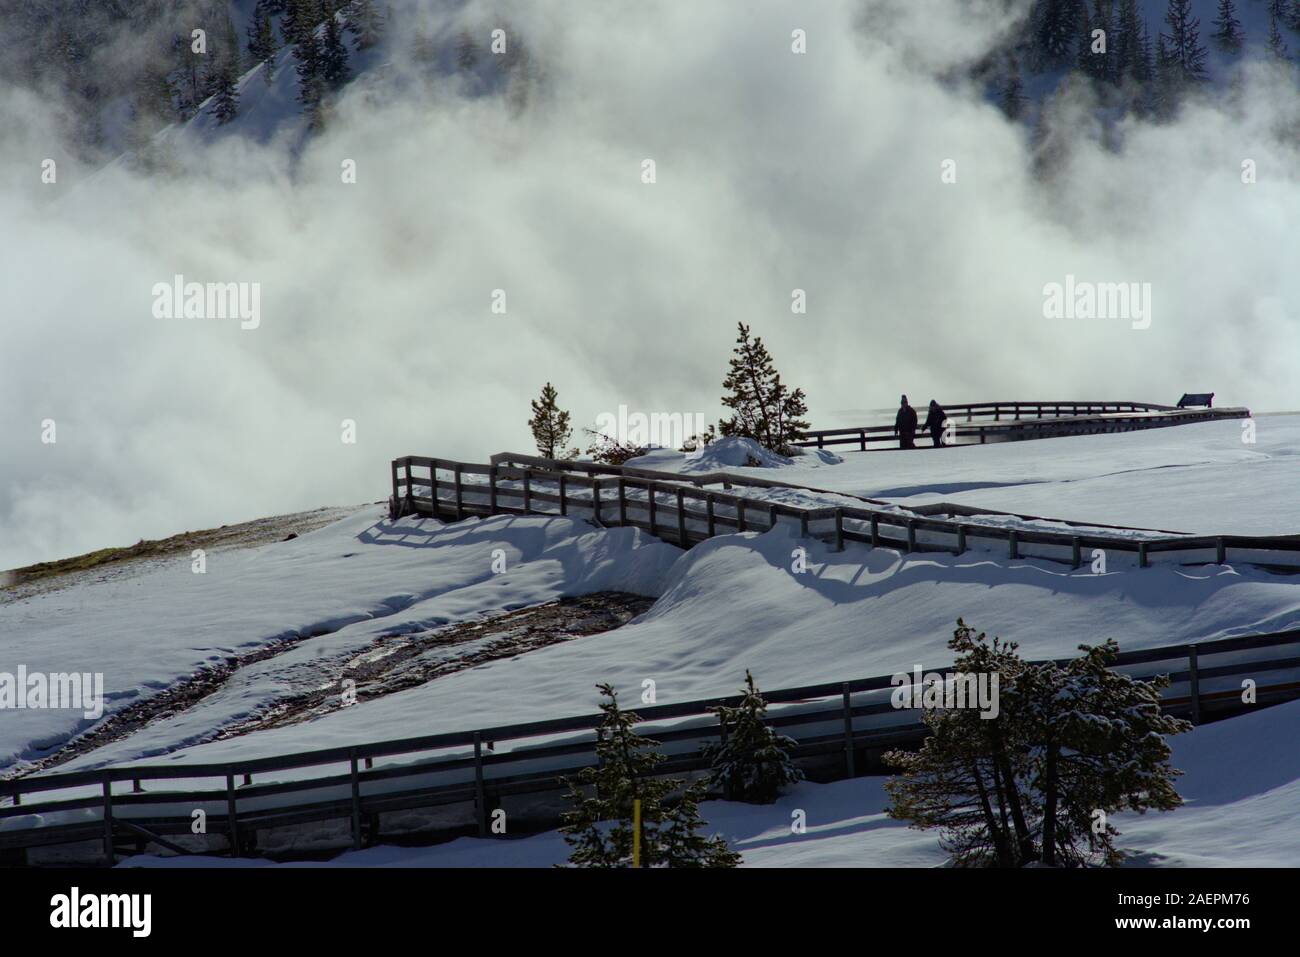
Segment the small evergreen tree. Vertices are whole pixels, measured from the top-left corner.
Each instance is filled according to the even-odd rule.
[[[1041,860],[1046,865],[1085,866],[1095,860],[1112,867],[1122,862],[1113,842],[1118,833],[1108,818],[1117,811],[1173,810],[1182,803],[1172,782],[1181,772],[1169,766],[1170,749],[1164,737],[1191,729],[1191,724],[1162,713],[1159,692],[1170,684],[1167,675],[1143,682],[1108,670],[1119,650],[1116,642],[1110,640],[1098,646],[1079,645],[1082,655],[1063,667],[1049,661],[1026,669],[1017,702],[1030,744],[1031,784],[1041,797],[1042,817],[1040,836]]]
[[[606,683],[596,686],[605,699],[600,706],[605,718],[597,730],[596,754],[599,766],[584,769],[574,778],[567,781],[572,809],[564,813],[562,831],[571,849],[569,864],[584,867],[626,867],[632,864],[634,836],[634,802],[640,801],[640,865],[644,867],[735,867],[741,859],[721,836],[706,837],[699,832],[705,825],[697,808],[707,789],[702,780],[684,788],[679,799],[670,805],[669,796],[683,786],[682,780],[654,777],[655,768],[667,758],[653,749],[659,744],[634,732],[639,716],[620,709],[614,689]]]
[[[327,18],[320,44],[320,65],[322,82],[329,91],[337,91],[346,83],[350,75],[348,63],[348,51],[342,40],[342,29],[336,17],[331,15]]]
[[[1267,47],[1270,57],[1276,60],[1286,60],[1288,56],[1287,46],[1278,25],[1278,19],[1275,14],[1271,14]]]
[[[312,0],[286,0],[281,25],[282,41],[284,46],[297,44],[307,35],[313,32],[317,10]]]
[[[803,773],[794,764],[788,752],[797,744],[765,723],[766,706],[748,669],[741,702],[736,707],[720,706],[712,709],[718,716],[722,731],[721,741],[707,743],[702,751],[711,761],[710,787],[722,789],[726,799],[761,804],[773,803],[784,786],[795,783],[803,778]]]
[[[546,458],[556,458],[556,449],[562,449],[568,442],[572,432],[569,412],[559,408],[557,402],[558,392],[548,381],[544,386],[539,399],[532,400],[531,405],[533,414],[528,423],[540,455]]]
[[[225,19],[220,45],[211,74],[210,94],[213,98],[212,112],[221,126],[228,123],[237,116],[239,95],[237,87],[240,63],[240,46],[233,22],[228,14]]]
[[[1039,66],[1048,69],[1068,64],[1077,31],[1080,0],[1040,0],[1034,11],[1033,24],[1034,47],[1037,52]]]
[[[354,35],[354,45],[357,51],[366,49],[378,42],[382,35],[384,27],[384,17],[372,0],[354,0],[347,14],[347,30]]]
[[[1167,41],[1166,48],[1167,64],[1171,69],[1170,73],[1176,90],[1180,92],[1207,79],[1205,68],[1207,50],[1199,40],[1199,19],[1191,15],[1190,6],[1191,0],[1169,0],[1165,20],[1170,32],[1161,36]]]
[[[294,48],[294,56],[297,63],[296,70],[299,86],[298,100],[303,106],[309,129],[315,130],[320,127],[322,120],[321,112],[325,86],[322,68],[320,44],[312,28],[307,27],[300,30]]]
[[[918,753],[891,752],[884,757],[903,773],[885,784],[891,799],[888,813],[922,829],[941,829],[941,845],[952,853],[954,864],[1016,866],[1039,860],[1049,866],[1114,865],[1120,862],[1109,817],[1119,811],[1169,810],[1179,805],[1166,737],[1191,726],[1160,711],[1160,692],[1168,680],[1140,681],[1109,670],[1118,650],[1113,640],[1096,647],[1080,646],[1082,656],[1063,666],[1051,661],[1032,665],[1020,658],[1015,644],[990,640],[959,622],[950,647],[959,652],[954,670],[963,675],[998,675],[998,712],[991,719],[972,708],[927,708],[923,719],[932,733]]]
[[[248,51],[253,61],[266,65],[262,75],[268,85],[272,82],[274,61],[279,45],[273,27],[271,11],[267,8],[265,0],[259,0],[254,9],[252,20],[248,28]]]
[[[1009,58],[1009,68],[999,93],[999,105],[1005,115],[1012,120],[1019,120],[1024,114],[1026,100],[1019,68],[1014,58]]]
[[[942,828],[941,846],[952,853],[957,866],[1019,866],[1035,858],[1032,829],[1038,810],[1027,784],[1028,772],[1024,726],[1013,703],[1024,666],[1015,644],[977,633],[960,619],[948,646],[956,653],[954,670],[966,676],[998,676],[998,716],[989,720],[970,707],[951,710],[927,709],[922,717],[932,733],[918,753],[889,752],[883,760],[900,768],[903,774],[885,784],[892,802],[886,812],[919,828]]]
[[[1116,82],[1121,83],[1127,80],[1140,80],[1140,29],[1138,21],[1136,0],[1120,0],[1116,19],[1114,51],[1114,69]]]
[[[472,70],[480,58],[480,52],[477,44],[472,34],[467,31],[462,31],[458,34],[455,44],[455,55],[457,66],[460,70]]]
[[[784,455],[792,453],[791,443],[797,440],[809,424],[801,418],[807,413],[806,398],[802,389],[789,390],[783,383],[761,338],[750,338],[750,328],[739,322],[737,343],[723,387],[729,392],[721,400],[723,405],[732,410],[732,416],[718,424],[721,436],[741,436],[751,438],[766,448]]]
[[[1244,36],[1240,20],[1236,17],[1235,0],[1219,0],[1217,17],[1214,22],[1216,29],[1212,36],[1217,45],[1222,49],[1234,53],[1240,51],[1244,42]]]

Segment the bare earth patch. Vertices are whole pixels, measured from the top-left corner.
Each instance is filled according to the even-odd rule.
[[[654,599],[622,592],[601,592],[552,602],[471,621],[443,625],[429,631],[379,637],[360,651],[342,659],[313,662],[320,684],[313,689],[281,698],[271,708],[237,723],[214,729],[210,740],[232,738],[258,730],[308,721],[344,708],[344,682],[352,681],[357,703],[391,694],[494,660],[513,657],[554,644],[615,630],[649,609]],[[126,707],[50,755],[0,773],[0,778],[18,777],[55,767],[188,709],[223,686],[239,669],[274,657],[312,637],[283,640],[199,669],[179,684]],[[401,737],[403,729],[393,728],[393,737]]]

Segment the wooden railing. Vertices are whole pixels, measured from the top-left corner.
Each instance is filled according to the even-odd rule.
[[[1002,549],[1010,559],[1036,558],[1081,567],[1087,550],[1134,559],[1140,568],[1156,563],[1226,564],[1230,559],[1280,570],[1300,569],[1300,536],[1182,535],[1165,531],[1072,523],[1078,532],[980,523],[981,516],[1039,521],[1046,519],[943,503],[908,509],[848,494],[722,472],[694,475],[502,453],[489,464],[473,464],[411,455],[393,461],[390,515],[418,514],[449,520],[500,514],[549,514],[585,518],[603,526],[633,526],[685,549],[722,533],[771,530],[781,525],[798,529],[799,537],[821,540],[840,550],[847,541],[911,552],[948,552],[958,556],[975,547]],[[862,505],[799,506],[770,501],[745,490],[792,489]]]
[[[0,782],[0,831],[0,851],[83,841],[101,841],[104,860],[112,862],[119,839],[150,842],[183,854],[187,850],[166,836],[190,835],[196,811],[205,811],[208,832],[226,837],[231,855],[239,853],[257,829],[328,820],[348,821],[353,848],[378,835],[375,814],[459,804],[471,807],[479,834],[487,835],[490,810],[504,798],[558,790],[564,779],[595,763],[593,730],[602,722],[601,713],[227,762],[151,764],[39,775]],[[1141,679],[1167,674],[1172,683],[1161,700],[1166,711],[1198,722],[1300,697],[1300,681],[1285,673],[1300,670],[1300,630],[1122,652],[1112,666]],[[823,780],[856,775],[884,749],[918,746],[927,732],[916,711],[896,709],[888,697],[899,684],[910,682],[914,663],[907,663],[895,674],[767,691],[770,724],[795,740],[794,758],[820,761]],[[701,746],[721,735],[712,708],[740,703],[735,695],[634,709],[644,722],[637,730],[660,742],[668,758],[656,774],[694,773],[709,767]],[[1254,703],[1242,703],[1241,679],[1249,677],[1256,685]],[[1221,678],[1228,687],[1210,690],[1204,684]],[[1225,664],[1206,663],[1207,657],[1231,656]],[[1241,656],[1264,652],[1268,657],[1242,662]],[[925,669],[926,673],[951,674],[951,667]],[[313,772],[296,778],[284,772]]]
[[[947,440],[951,444],[980,444],[1075,435],[1135,431],[1227,418],[1250,417],[1246,408],[1187,409],[1141,402],[1050,401],[1046,402],[992,402],[958,403],[943,407],[951,428]],[[805,432],[795,446],[822,448],[857,445],[860,451],[868,451],[870,446],[897,447],[897,436],[892,425],[875,425]],[[924,416],[925,408],[918,408],[918,414]]]

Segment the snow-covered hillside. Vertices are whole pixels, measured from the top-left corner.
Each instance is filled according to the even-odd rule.
[[[103,670],[114,710],[176,682],[200,665],[286,638],[300,638],[288,649],[241,670],[202,701],[69,762],[67,769],[167,755],[169,760],[219,760],[591,712],[598,680],[629,688],[654,677],[661,704],[731,692],[748,667],[766,687],[786,687],[947,664],[946,641],[957,616],[1019,642],[1033,656],[1069,654],[1078,643],[1115,637],[1128,649],[1300,627],[1300,590],[1293,579],[1248,566],[1116,568],[1105,574],[987,553],[906,555],[852,545],[839,554],[812,543],[808,574],[791,573],[791,555],[799,543],[791,529],[718,537],[686,553],[632,529],[599,530],[569,518],[501,516],[452,524],[409,518],[393,522],[374,506],[296,540],[210,560],[206,574],[192,574],[188,557],[136,577],[74,587],[0,606],[0,628],[14,636],[9,650],[32,670]],[[1293,534],[1300,526],[1292,483],[1300,417],[1274,417],[1261,426],[1259,451],[1233,447],[1235,423],[914,453],[847,453],[839,465],[806,456],[787,467],[753,471],[822,487],[954,497],[998,494],[1002,504],[1092,518],[1091,501],[1112,503],[1102,516],[1197,528],[1217,509],[1241,530]],[[269,707],[321,676],[303,665],[344,660],[383,635],[408,635],[498,611],[610,588],[658,597],[648,614],[615,631],[483,665],[302,723],[210,742],[216,731]],[[19,711],[0,731],[0,753],[9,761],[38,757],[90,724],[69,711]],[[494,574],[494,551],[505,557],[504,573]]]

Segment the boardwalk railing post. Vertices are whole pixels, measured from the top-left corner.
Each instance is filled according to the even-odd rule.
[[[679,487],[676,492],[676,505],[678,521],[678,534],[681,547],[688,548],[686,520],[684,504],[684,490]]]
[[[1216,563],[1221,565],[1225,563],[1226,555],[1225,543],[1223,537],[1218,537],[1216,540]]]
[[[111,785],[111,774],[105,770],[102,780],[103,808],[102,814],[103,818],[103,852],[106,863],[110,866],[114,865],[112,796]]]
[[[1071,541],[1072,543],[1072,567],[1076,569],[1080,567],[1081,563],[1081,542],[1079,536],[1073,536]]]
[[[358,761],[355,747],[350,752],[351,806],[352,819],[351,824],[353,846],[354,850],[359,850],[362,846],[360,815],[360,801],[358,767]]]
[[[399,491],[398,460],[394,459],[391,464],[392,482],[392,505],[390,518],[395,519],[400,516],[401,504],[401,500],[399,497]]]
[[[1200,722],[1200,703],[1198,661],[1198,652],[1195,645],[1189,645],[1188,659],[1189,663],[1189,672],[1191,707],[1191,723],[1197,726]]]
[[[866,439],[865,430],[861,430],[859,434],[860,442],[860,451],[866,451]]]
[[[600,479],[593,479],[592,486],[592,495],[593,517],[595,524],[602,525],[601,514],[600,489]]]
[[[1018,559],[1018,540],[1016,531],[1013,529],[1008,533],[1009,549],[1009,559]]]
[[[843,528],[843,508],[835,508],[835,547],[837,552],[844,551]]]
[[[406,487],[406,492],[405,499],[407,512],[414,514],[415,510],[414,503],[414,496],[413,473],[410,457],[406,457],[404,464]]]
[[[714,536],[716,532],[715,525],[714,498],[713,493],[706,493],[706,500],[707,533],[710,538]]]
[[[648,512],[649,530],[652,535],[656,534],[656,518],[657,502],[655,494],[655,487],[653,482],[646,482],[646,489],[648,508]]]
[[[475,731],[474,737],[475,782],[476,794],[476,815],[480,837],[486,836],[488,832],[483,769],[482,760],[482,741],[481,732]]]
[[[494,516],[497,512],[497,469],[496,465],[489,465],[489,514]]]
[[[963,525],[958,525],[957,530],[957,539],[956,554],[960,555],[964,554],[966,547],[966,527]]]
[[[915,551],[916,543],[916,533],[914,520],[908,518],[906,527],[907,533],[907,551],[910,553]]]
[[[620,476],[617,485],[618,493],[619,525],[624,527],[627,523],[627,515],[625,479]]]
[[[744,513],[745,505],[745,499],[738,497],[736,501],[737,527],[737,532],[742,532],[746,531],[746,526]]]
[[[1139,566],[1143,568],[1149,567],[1148,566],[1147,542],[1139,542],[1138,547]]]
[[[558,480],[559,500],[560,514],[563,516],[567,515],[566,484],[566,475],[561,473]]]
[[[850,682],[844,682],[842,692],[844,733],[847,776],[851,778],[855,776],[855,756],[854,749],[850,686]]]
[[[229,855],[236,858],[239,853],[239,844],[236,800],[235,795],[234,776],[232,772],[227,772],[226,777],[227,811],[227,824],[230,844]]]
[[[531,498],[531,483],[530,470],[524,467],[523,474],[523,509],[525,513],[530,512]]]
[[[800,536],[803,540],[809,537],[809,518],[806,510],[801,510],[800,515]]]
[[[871,545],[873,548],[877,546],[879,541],[879,519],[877,515],[873,514],[870,520],[870,535]]]
[[[456,516],[458,521],[464,519],[463,484],[462,469],[458,462],[454,469],[454,485]]]

